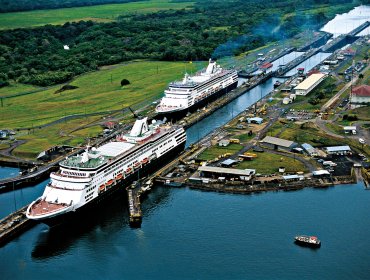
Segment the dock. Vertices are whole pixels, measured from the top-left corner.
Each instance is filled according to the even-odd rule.
[[[139,187],[139,183],[137,186],[133,185],[133,189],[132,187],[128,187],[127,190],[129,206],[129,218],[130,226],[133,227],[139,227],[141,226],[142,218],[141,204],[140,200]]]
[[[36,221],[28,219],[26,216],[26,210],[28,206],[28,204],[10,215],[6,217],[0,221],[0,246],[4,245],[4,244],[25,231],[36,225],[37,223]]]

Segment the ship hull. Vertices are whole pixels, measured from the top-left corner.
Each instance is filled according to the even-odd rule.
[[[74,211],[71,211],[64,214],[41,220],[41,222],[46,224],[50,227],[56,227],[68,223],[82,221],[87,215],[91,216],[90,215],[95,212],[92,211],[100,208],[104,209],[101,206],[108,203],[110,198],[116,194],[123,195],[127,197],[126,187],[130,185],[134,181],[157,170],[162,166],[163,166],[170,160],[177,156],[180,152],[184,150],[185,146],[185,142],[184,142],[169,152],[157,159],[153,160],[139,169],[134,172],[124,179],[114,184],[108,189],[97,197]]]
[[[161,119],[165,117],[169,120],[174,121],[178,120],[182,118],[188,113],[192,113],[196,111],[198,109],[203,107],[209,103],[217,99],[226,93],[229,92],[237,87],[238,81],[237,81],[227,87],[220,90],[196,103],[189,107],[179,110],[167,112],[157,112],[157,116],[155,118]]]

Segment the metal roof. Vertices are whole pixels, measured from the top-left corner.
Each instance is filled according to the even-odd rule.
[[[282,176],[284,180],[297,179],[302,179],[305,177],[302,175],[284,175],[286,176]]]
[[[223,165],[231,165],[236,163],[238,161],[231,159],[226,159],[228,160],[224,160],[224,161],[220,163]]]
[[[346,130],[356,130],[357,129],[356,126],[344,126],[343,129]]]
[[[330,175],[329,171],[325,170],[316,170],[318,171],[314,171],[311,173],[315,176],[324,175]]]
[[[345,146],[340,146],[326,147],[326,150],[329,152],[338,152],[347,151],[351,151],[351,148],[347,145]]]
[[[283,139],[269,136],[267,136],[260,142],[271,144],[285,147],[289,148],[294,144],[296,144],[292,141]]]
[[[311,75],[302,82],[297,86],[296,85],[295,90],[306,90],[310,89],[313,85],[325,77],[325,74],[320,73],[316,73]]]
[[[311,145],[307,143],[304,143],[301,145],[306,151],[311,150],[315,150],[315,148]]]
[[[216,173],[229,174],[243,176],[249,176],[255,174],[255,169],[238,169],[226,168],[207,166],[200,166],[198,169],[198,171],[211,172]]]

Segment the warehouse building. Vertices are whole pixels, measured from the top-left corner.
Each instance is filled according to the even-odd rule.
[[[306,95],[310,92],[317,86],[325,79],[326,75],[321,73],[317,73],[311,75],[302,82],[299,84],[294,88],[296,96],[297,95],[301,95],[305,96]]]
[[[352,153],[351,148],[347,145],[345,146],[340,146],[326,147],[326,150],[327,154],[332,155],[346,155]]]
[[[290,151],[294,148],[297,147],[297,143],[287,140],[279,138],[268,136],[266,136],[261,142],[263,145],[271,149],[277,150]]]
[[[207,166],[199,166],[198,170],[200,177],[215,178],[219,179],[220,177],[223,178],[228,179],[237,178],[243,181],[247,181],[251,180],[254,175],[255,175],[256,171],[255,169],[240,169],[226,168]]]

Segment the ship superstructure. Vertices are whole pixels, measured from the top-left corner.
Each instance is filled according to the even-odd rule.
[[[25,215],[30,219],[39,220],[53,226],[58,218],[78,211],[88,205],[98,201],[112,191],[126,186],[136,178],[135,173],[149,169],[170,156],[178,153],[185,148],[186,134],[182,126],[171,126],[157,123],[153,121],[149,126],[146,118],[138,118],[129,134],[117,136],[115,140],[98,147],[87,147],[84,152],[67,158],[61,162],[58,172],[51,173],[50,181],[46,187],[42,196],[30,204]]]
[[[156,108],[156,112],[160,114],[167,114],[185,111],[200,104],[204,101],[212,96],[216,96],[236,88],[238,80],[237,70],[227,70],[223,69],[213,61],[210,59],[207,68],[199,72],[195,75],[191,76],[186,73],[182,81],[176,81],[169,84],[168,88],[164,91],[165,95]]]

